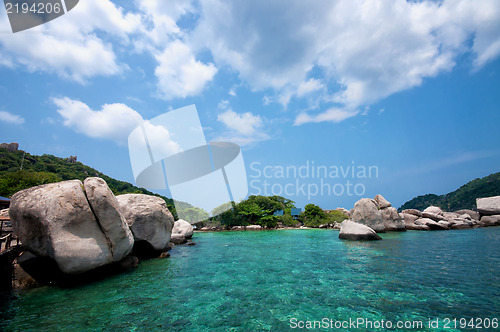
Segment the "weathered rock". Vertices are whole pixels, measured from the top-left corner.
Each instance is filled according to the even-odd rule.
[[[144,241],[150,245],[153,250],[160,251],[167,247],[170,241],[174,220],[173,216],[168,209],[164,200],[159,197],[141,194],[124,194],[116,197],[123,215],[132,232],[135,242]]]
[[[96,177],[86,178],[83,184],[87,199],[94,214],[102,230],[108,241],[113,257],[113,261],[119,261],[130,253],[133,247],[134,241],[133,235],[121,213],[119,204],[116,198],[109,188],[106,182],[101,178]]]
[[[432,213],[441,216],[443,216],[443,212],[441,208],[434,206],[430,206],[424,210],[423,213],[427,212],[428,213]]]
[[[500,215],[500,196],[494,196],[492,197],[483,198],[479,198],[476,200],[477,208],[478,212],[483,215]]]
[[[374,199],[380,208],[386,208],[391,207],[391,203],[386,200],[382,195],[378,194],[379,195],[376,195]]]
[[[249,230],[261,230],[262,228],[262,226],[258,225],[250,225],[246,226],[246,229]]]
[[[472,218],[468,213],[464,213],[464,214],[458,216],[458,218],[463,219],[472,220]]]
[[[442,220],[438,222],[438,225],[442,226],[445,229],[449,229],[450,225],[450,223],[444,220]]]
[[[443,230],[448,229],[442,225],[439,224],[435,221],[431,219],[427,218],[421,218],[415,221],[416,226],[417,225],[424,225],[428,226],[431,230]]]
[[[410,224],[413,224],[419,217],[415,215],[411,214],[403,213],[401,213],[403,220],[406,226]]]
[[[464,219],[458,218],[454,219],[450,222],[450,228],[453,229],[465,229],[470,228],[473,226],[472,222],[469,221]]]
[[[385,228],[382,214],[378,208],[377,204],[373,199],[363,198],[356,202],[353,210],[351,214],[351,219],[353,222],[365,225],[371,228],[377,232],[385,232]]]
[[[0,144],[0,148],[6,149],[7,150],[11,152],[14,152],[18,150],[19,144],[14,142],[15,143],[2,143]]]
[[[318,226],[318,228],[323,229],[329,228],[327,227],[330,225],[326,224],[322,224]]]
[[[414,215],[418,217],[422,217],[422,212],[416,209],[406,209],[402,211],[402,213]]]
[[[460,217],[460,215],[454,212],[443,212],[443,216],[442,216],[443,218],[442,219],[449,221]]]
[[[433,220],[437,222],[441,220],[444,220],[444,217],[445,216],[430,212],[423,211],[425,212],[422,212],[422,217],[424,218],[428,218]]]
[[[459,210],[454,212],[460,215],[465,213],[469,215],[472,219],[476,220],[480,220],[480,216],[479,212],[471,210],[466,209],[462,209],[464,210]]]
[[[181,234],[172,234],[171,237],[170,242],[176,245],[183,244],[187,242],[187,239]]]
[[[192,238],[193,234],[193,226],[188,222],[182,219],[180,219],[176,221],[175,220],[174,225],[172,231],[172,235],[177,234],[179,234],[183,236],[187,239],[188,239]]]
[[[492,215],[490,216],[484,216],[479,220],[487,226],[491,226],[500,225],[500,215]]]
[[[339,236],[340,239],[355,240],[381,240],[382,238],[371,228],[365,225],[354,222],[350,220],[346,220],[341,223],[341,226]]]
[[[233,230],[243,230],[246,228],[243,226],[234,226],[230,229]]]
[[[398,213],[396,208],[392,207],[381,208],[381,210],[384,226],[386,231],[405,231],[406,229],[405,224],[403,220]]]
[[[73,180],[39,186],[20,191],[13,195],[9,212],[14,231],[28,250],[39,256],[52,258],[57,264],[62,272],[70,274],[78,274],[113,262],[113,257],[109,244],[99,224],[91,210],[84,192],[82,182],[78,180]]]

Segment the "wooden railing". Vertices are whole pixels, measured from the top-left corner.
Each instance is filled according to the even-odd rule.
[[[15,245],[19,245],[19,238],[16,237],[12,232],[12,228],[8,226],[7,229],[4,229],[5,222],[2,220],[0,224],[0,252],[2,252],[11,248],[13,244],[12,242],[16,240]]]

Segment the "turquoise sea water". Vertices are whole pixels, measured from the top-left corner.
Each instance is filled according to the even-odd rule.
[[[172,249],[170,258],[145,261],[135,270],[74,289],[47,287],[12,293],[3,299],[0,330],[45,331],[68,330],[116,331],[169,330],[196,331],[287,331],[299,324],[317,320],[330,323],[361,319],[374,324],[383,320],[391,323],[421,321],[423,327],[408,330],[428,330],[429,319],[439,321],[440,331],[462,330],[457,319],[455,329],[452,321],[444,330],[445,319],[475,318],[486,319],[500,318],[500,227],[483,229],[395,233],[383,234],[383,241],[369,242],[350,242],[339,240],[337,230],[297,230],[195,233],[196,246],[179,246]],[[352,326],[340,330],[373,330],[362,324],[356,329]]]

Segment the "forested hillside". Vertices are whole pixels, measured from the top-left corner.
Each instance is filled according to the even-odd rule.
[[[422,210],[431,205],[439,206],[446,211],[453,211],[463,209],[476,209],[476,198],[495,196],[500,196],[500,173],[495,173],[483,178],[472,180],[455,191],[444,195],[429,194],[416,197],[402,205],[399,210],[408,209],[412,208]]]

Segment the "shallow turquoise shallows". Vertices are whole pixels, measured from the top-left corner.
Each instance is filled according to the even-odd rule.
[[[338,239],[338,232],[333,230],[294,230],[200,233],[195,234],[196,246],[179,246],[172,249],[170,258],[145,261],[133,271],[74,289],[44,287],[10,294],[2,299],[0,330],[45,331],[67,330],[78,331],[180,330],[185,331],[287,331],[316,322],[316,328],[345,326],[341,330],[387,330],[379,324],[391,322],[394,331],[398,321],[408,324],[422,322],[422,327],[415,326],[410,331],[433,330],[437,321],[442,331],[461,331],[459,318],[474,319],[473,324],[484,324],[500,318],[500,227],[479,229],[448,231],[391,233],[382,235],[384,241],[368,242],[349,242]],[[358,320],[357,329],[346,323]]]

